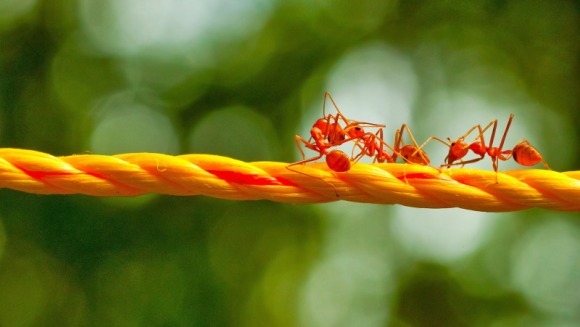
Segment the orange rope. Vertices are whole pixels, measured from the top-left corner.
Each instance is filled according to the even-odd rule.
[[[434,208],[458,207],[473,210],[493,212],[519,210],[534,207],[565,211],[580,211],[580,170],[562,173],[537,169],[505,171],[497,175],[492,171],[463,168],[445,170],[441,172],[435,168],[408,164],[356,164],[346,173],[336,173],[328,169],[325,163],[293,166],[299,173],[287,169],[287,163],[275,162],[259,162],[247,163],[230,158],[213,155],[195,154],[175,156],[150,153],[138,153],[109,156],[88,154],[57,157],[36,151],[4,148],[0,150],[0,188],[7,188],[24,192],[42,194],[84,194],[94,196],[134,196],[149,193],[177,195],[200,195],[233,200],[267,200],[296,203],[317,203],[341,200],[357,202],[388,204],[400,204],[413,207]]]

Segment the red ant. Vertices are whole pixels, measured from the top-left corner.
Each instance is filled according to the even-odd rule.
[[[340,111],[338,107],[329,93],[325,91],[323,107],[323,117],[317,120],[313,125],[310,131],[311,136],[308,141],[296,134],[295,141],[304,160],[289,165],[285,168],[300,173],[302,173],[291,168],[292,166],[306,163],[317,160],[326,154],[326,161],[329,168],[336,172],[345,172],[351,169],[351,159],[343,152],[339,150],[335,150],[328,152],[328,148],[341,145],[352,140],[358,139],[365,134],[363,126],[378,127],[384,127],[384,125],[356,121],[347,119]],[[329,97],[337,112],[336,115],[329,114],[327,117],[325,111],[326,102]],[[301,146],[301,142],[307,148],[318,152],[318,156],[306,159]],[[344,129],[339,122],[345,122]],[[339,196],[335,189],[337,197]]]
[[[480,125],[474,126],[463,135],[453,142],[449,137],[447,139],[449,143],[435,136],[431,136],[425,143],[431,140],[439,141],[449,147],[449,151],[444,160],[446,162],[439,167],[447,167],[448,168],[454,165],[462,165],[481,161],[487,152],[487,148],[484,141],[483,136],[485,132],[493,123],[492,121],[484,130]],[[477,128],[479,132],[478,136],[479,140],[469,144],[465,142],[465,138]],[[468,154],[469,150],[480,156],[480,157],[466,161],[460,160]]]
[[[353,149],[353,155],[352,153],[353,161],[355,162],[361,159],[365,155],[373,157],[373,163],[375,162],[384,163],[382,162],[394,163],[393,155],[389,154],[385,147],[392,151],[395,154],[396,150],[385,142],[384,139],[383,129],[379,128],[376,133],[366,133],[360,136],[357,140]],[[355,156],[354,153],[354,149],[358,147],[361,151]],[[362,141],[362,145],[360,144]]]
[[[303,158],[306,158],[300,144],[311,150],[318,152],[318,156],[306,159],[289,165],[288,168],[295,165],[303,164],[320,159],[323,155],[330,155],[327,150],[332,147],[341,145],[352,140],[361,138],[365,133],[363,126],[378,127],[384,127],[384,125],[356,121],[348,119],[342,114],[330,94],[326,92],[324,97],[323,112],[323,118],[318,119],[310,130],[311,138],[307,141],[297,134],[295,137],[295,141],[300,151]],[[350,161],[347,170],[344,161],[349,158],[344,152],[337,150],[331,151],[332,157],[326,160],[330,169],[339,172],[347,171],[350,167]],[[325,110],[325,105],[328,98],[332,102],[337,112],[336,116],[331,114],[326,117]],[[345,123],[344,129],[340,124],[341,121]]]
[[[411,163],[423,165],[428,165],[430,161],[427,155],[417,144],[410,130],[406,124],[403,124],[400,130],[395,131],[395,147],[393,148],[384,141],[383,130],[381,127],[375,134],[370,133],[366,133],[358,139],[355,145],[362,150],[355,156],[353,154],[353,160],[355,161],[359,160],[362,156],[367,155],[373,157],[373,162],[385,163],[395,163],[398,157],[403,158],[407,163]],[[413,145],[405,145],[401,147],[403,136],[403,132],[405,129],[410,136],[413,142]],[[385,147],[392,151],[390,155]],[[363,145],[358,144],[362,140]]]
[[[450,142],[448,143],[436,137],[429,138],[441,142],[449,147],[449,152],[445,160],[446,163],[440,166],[449,168],[454,165],[462,165],[477,162],[483,159],[486,154],[491,158],[494,170],[497,174],[499,160],[506,161],[512,157],[519,164],[525,166],[532,166],[541,162],[547,169],[551,169],[543,159],[540,153],[524,139],[517,143],[513,150],[503,150],[505,139],[512,122],[514,115],[511,113],[505,129],[499,147],[493,147],[493,145],[498,123],[497,119],[489,123],[483,130],[480,125],[474,126],[466,133],[454,142],[447,138]],[[478,129],[479,134],[478,136],[479,140],[467,145],[465,141],[466,137],[476,129]],[[493,125],[489,146],[486,146],[483,134]],[[470,150],[480,157],[465,161],[461,160]]]
[[[396,151],[393,158],[396,162],[397,156],[397,152],[401,154],[399,155],[408,163],[423,165],[430,165],[430,160],[426,153],[422,149],[429,139],[424,142],[421,146],[418,145],[414,137],[409,128],[406,124],[402,124],[401,129],[395,132],[395,149]],[[411,139],[413,144],[408,144],[401,147],[403,136],[403,132],[406,130],[409,135]]]

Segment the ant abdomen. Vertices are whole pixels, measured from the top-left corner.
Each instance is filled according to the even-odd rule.
[[[351,169],[351,165],[350,158],[343,152],[339,150],[334,150],[326,155],[326,161],[329,168],[336,172],[345,172]]]
[[[512,155],[514,160],[519,164],[525,166],[532,166],[537,164],[544,161],[540,153],[532,146],[531,146],[527,140],[523,140],[514,147]],[[545,167],[548,165],[544,163]]]

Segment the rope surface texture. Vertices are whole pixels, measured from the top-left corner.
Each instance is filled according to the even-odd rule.
[[[343,200],[355,202],[386,204],[399,204],[412,207],[433,208],[449,208],[454,207],[488,212],[514,211],[535,207],[563,211],[580,211],[580,171],[560,172],[535,169],[506,171],[497,174],[491,171],[462,168],[439,170],[433,167],[407,164],[371,164],[355,163],[348,172],[337,173],[327,168],[325,163],[292,166],[295,171],[287,169],[288,164],[280,162],[256,162],[248,163],[217,155],[193,154],[174,156],[150,153],[133,153],[110,156],[87,154],[58,157],[31,150],[0,148],[0,187],[36,194],[83,194],[93,196],[134,196],[151,193],[188,196],[199,195],[231,200],[266,200],[294,203],[319,203]]]

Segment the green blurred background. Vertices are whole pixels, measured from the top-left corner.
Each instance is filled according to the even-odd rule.
[[[321,115],[323,92],[330,91],[345,115],[355,119],[387,124],[388,136],[403,122],[410,124],[419,142],[431,135],[457,137],[474,125],[499,119],[501,131],[510,113],[516,116],[506,143],[512,145],[524,137],[537,147],[555,171],[579,170],[580,164],[579,58],[580,5],[577,1],[477,0],[409,1],[249,0],[0,0],[0,146],[32,149],[59,155],[86,153],[111,154],[142,151],[166,153],[214,153],[246,160],[298,161],[299,157],[293,138],[296,133],[306,137],[314,120]],[[580,215],[533,209],[515,213],[491,214],[458,210],[431,210],[339,202],[321,205],[291,205],[263,201],[237,202],[200,197],[143,196],[134,198],[93,198],[85,196],[41,196],[0,189],[0,326],[535,326],[580,326]],[[434,165],[442,164],[446,148],[439,143],[426,147]],[[518,169],[514,162],[501,163],[500,169]],[[491,170],[489,159],[474,166]]]

